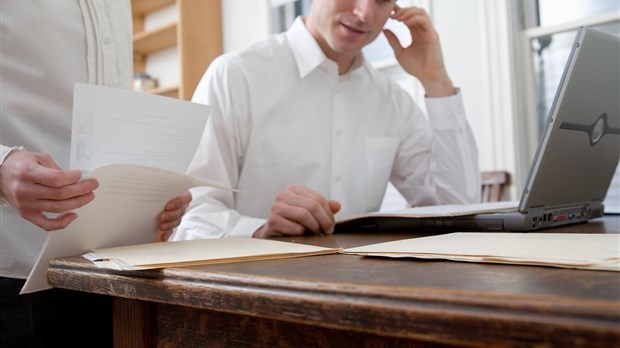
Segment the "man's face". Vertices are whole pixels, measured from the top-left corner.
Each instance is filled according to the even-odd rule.
[[[313,0],[311,11],[306,21],[306,25],[327,56],[333,59],[340,55],[349,56],[357,56],[363,47],[373,41],[381,32],[395,5],[396,0]]]

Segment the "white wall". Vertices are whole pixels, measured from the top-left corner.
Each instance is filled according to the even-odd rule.
[[[245,48],[247,46],[268,36],[270,28],[269,21],[269,0],[222,0],[223,39],[224,52],[229,52]]]
[[[512,46],[508,5],[506,0],[467,0],[434,0],[430,4],[433,21],[441,37],[445,63],[455,85],[460,86],[463,94],[467,114],[479,147],[481,170],[506,170],[510,172],[514,183],[511,193],[511,198],[517,198],[515,188],[520,187],[521,179],[517,170],[517,150],[515,134],[516,120],[514,114],[514,102]]]

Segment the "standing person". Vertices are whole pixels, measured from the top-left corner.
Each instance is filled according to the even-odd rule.
[[[205,188],[193,191],[194,199],[172,239],[188,239],[233,236],[263,237],[333,232],[337,213],[342,217],[379,210],[389,180],[413,206],[452,203],[471,203],[479,201],[480,189],[477,147],[465,115],[461,93],[452,83],[444,65],[438,35],[425,11],[420,8],[400,8],[391,0],[313,0],[309,16],[297,19],[287,32],[275,35],[240,52],[223,55],[210,65],[194,95],[193,101],[211,105],[212,113],[188,173],[253,193],[232,193]],[[384,31],[399,63],[406,72],[419,79],[425,89],[428,119],[407,93],[364,60],[361,50],[380,34],[389,17],[408,26],[413,43],[403,48],[392,32]]]
[[[88,0],[42,1],[2,0],[0,11],[0,150],[0,197],[3,201],[0,212],[0,347],[54,347],[72,345],[70,340],[88,336],[87,346],[113,347],[112,336],[111,299],[81,293],[55,289],[27,295],[18,295],[45,241],[45,232],[65,228],[77,217],[74,213],[65,213],[92,202],[98,183],[93,179],[80,180],[80,170],[63,170],[69,166],[73,85],[78,82],[125,88],[130,88],[132,59],[131,30],[131,9],[129,0]],[[159,216],[161,233],[166,234],[179,223],[180,217],[191,198],[189,192],[170,201]],[[47,213],[59,213],[56,217]]]

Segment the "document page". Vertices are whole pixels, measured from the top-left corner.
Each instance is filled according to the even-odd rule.
[[[342,253],[397,258],[405,257],[429,259],[445,259],[457,261],[519,264],[615,271],[620,271],[620,234],[571,234],[549,233],[450,233],[442,235],[401,240],[345,249]]]
[[[126,163],[157,167],[179,172],[184,172],[189,164],[201,138],[210,110],[208,106],[193,103],[180,99],[163,97],[142,92],[76,83],[74,91],[70,167],[88,172],[107,164]]]
[[[150,94],[90,85],[75,84],[74,99],[71,163],[73,167],[83,169],[85,176],[96,178],[100,185],[92,202],[74,212],[79,216],[67,229],[48,233],[46,241],[21,293],[32,292],[49,288],[47,281],[47,268],[50,260],[57,257],[78,255],[94,248],[109,247],[151,242],[158,238],[156,216],[170,199],[195,186],[209,186],[227,189],[216,184],[183,174],[193,155],[201,136],[209,111],[208,106]]]

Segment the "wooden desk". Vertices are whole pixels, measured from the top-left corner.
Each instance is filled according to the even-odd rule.
[[[348,255],[329,255],[294,259],[239,263],[146,271],[124,272],[100,270],[81,257],[60,258],[51,262],[48,275],[52,286],[114,296],[115,340],[117,347],[265,346],[311,347],[482,346],[509,346],[620,347],[620,274],[615,272],[576,270],[545,267],[455,262],[383,259]],[[390,233],[363,234],[344,233],[326,237],[284,238],[289,241],[318,245],[349,247],[416,236],[420,234]],[[607,217],[589,223],[547,231],[570,233],[617,233],[620,229],[620,216]]]

